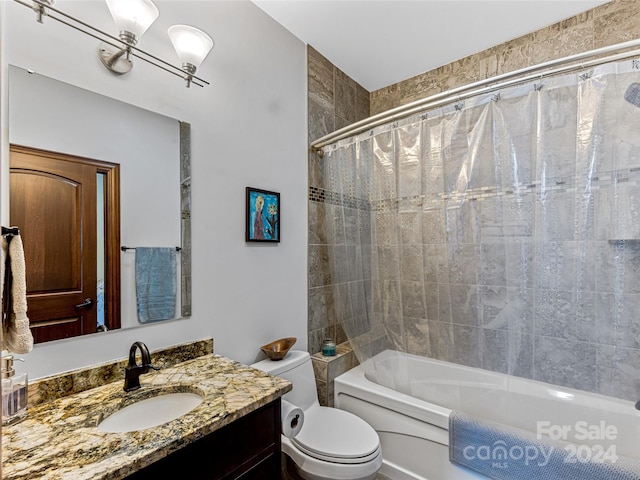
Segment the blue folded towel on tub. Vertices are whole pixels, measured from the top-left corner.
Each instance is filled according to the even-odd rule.
[[[640,480],[640,461],[614,454],[615,448],[606,455],[596,447],[576,445],[543,437],[539,439],[535,433],[470,416],[463,413],[453,411],[449,418],[449,449],[450,461],[468,468],[495,480],[514,480],[518,479],[541,480]],[[609,448],[603,444],[604,453]]]
[[[136,254],[135,270],[136,278],[136,294],[138,318],[141,323],[175,318],[176,300],[176,248],[164,248],[136,247]]]

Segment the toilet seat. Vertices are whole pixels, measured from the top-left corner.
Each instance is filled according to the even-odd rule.
[[[333,463],[350,464],[356,464],[369,462],[380,454],[379,438],[375,431],[368,423],[356,416],[345,411],[327,407],[316,406],[306,410],[303,426],[300,432],[291,439],[293,444],[304,453],[317,459]]]

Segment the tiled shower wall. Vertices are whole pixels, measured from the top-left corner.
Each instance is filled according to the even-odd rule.
[[[390,86],[371,92],[371,115],[438,93],[484,79],[550,60],[634,39],[640,38],[640,2],[636,0],[614,0],[608,3],[558,23],[427,72]]]
[[[364,278],[338,278],[330,272],[329,264],[330,260],[327,236],[327,227],[332,225],[334,218],[327,218],[327,210],[331,210],[331,195],[325,195],[323,173],[324,169],[322,158],[313,152],[309,152],[309,260],[308,349],[311,354],[319,352],[324,338],[334,339],[338,344],[347,340],[343,325],[358,316],[363,316],[363,311],[347,311],[335,308],[334,293],[344,291],[351,282],[363,282]],[[310,46],[308,46],[308,100],[309,122],[309,143],[331,132],[365,118],[369,117],[369,93]],[[349,208],[349,217],[358,215],[358,208]],[[355,249],[355,244],[351,244],[348,251]]]
[[[564,21],[396,84],[371,93],[370,98],[370,111],[372,115],[448,89],[552,59],[640,37],[640,2],[633,0],[616,0]],[[311,353],[319,352],[323,337],[336,338],[339,342],[346,339],[342,327],[344,323],[343,313],[336,313],[333,296],[335,281],[329,273],[329,250],[326,233],[327,223],[323,201],[322,159],[310,152],[309,161],[309,349]],[[308,51],[309,85],[309,143],[330,132],[368,116],[366,105],[367,92],[358,86],[344,90],[344,85],[354,83],[311,47]],[[640,364],[640,350],[614,347],[596,349],[594,344],[578,344],[570,346],[560,337],[548,337],[548,344],[556,347],[547,352],[560,369],[571,371],[574,366],[571,359],[595,355],[594,362],[589,361],[584,364],[599,365],[599,378],[612,378],[625,372],[630,377],[635,370],[630,366]],[[420,328],[407,328],[407,345],[421,345],[425,339],[411,336],[413,331],[419,334]],[[602,391],[611,395],[631,397],[637,385],[629,384],[627,392]],[[465,358],[476,358],[474,342],[469,342],[469,349]],[[631,248],[630,252],[639,252],[630,261],[640,264],[640,248]],[[499,365],[494,365],[492,369],[505,370]],[[562,331],[564,326],[558,325],[558,331]]]

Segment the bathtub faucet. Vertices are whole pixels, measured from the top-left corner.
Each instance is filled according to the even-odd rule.
[[[637,403],[636,401],[635,408],[638,410],[640,410],[640,399]]]
[[[148,373],[150,369],[157,370],[161,369],[152,365],[148,348],[143,342],[137,341],[130,348],[128,364],[125,370],[125,379],[124,390],[127,392],[135,390],[140,388],[140,383],[139,379],[140,375]],[[138,365],[136,361],[136,352],[139,348],[142,359],[142,364]]]

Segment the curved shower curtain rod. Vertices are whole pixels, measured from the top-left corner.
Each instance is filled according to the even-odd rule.
[[[402,119],[425,110],[493,91],[547,76],[583,69],[618,60],[640,55],[640,49],[632,50],[617,54],[585,61],[590,58],[629,48],[640,47],[640,39],[629,41],[553,60],[492,77],[463,86],[454,88],[386,111],[367,118],[335,131],[316,140],[312,143],[311,148],[322,156],[322,148],[337,141],[363,132],[379,125]],[[553,68],[565,64],[571,64],[557,68]],[[528,75],[533,72],[537,73]]]

